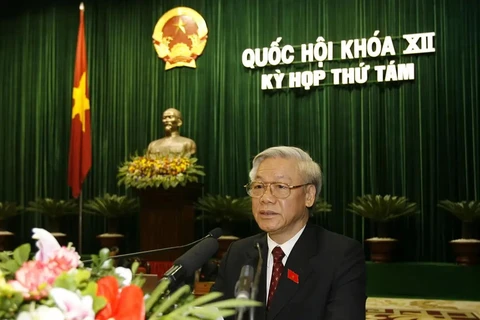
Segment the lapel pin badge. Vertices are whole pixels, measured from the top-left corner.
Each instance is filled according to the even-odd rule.
[[[297,284],[299,283],[299,275],[293,271],[289,269],[288,268],[288,273],[287,275],[288,279],[289,279]]]

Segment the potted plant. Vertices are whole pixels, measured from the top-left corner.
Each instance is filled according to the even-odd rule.
[[[388,262],[392,260],[393,256],[393,252],[399,240],[389,237],[388,227],[390,222],[401,217],[412,215],[418,213],[417,204],[413,202],[409,203],[408,199],[402,196],[380,195],[372,195],[368,194],[357,198],[354,202],[350,203],[347,210],[353,213],[373,221],[376,229],[376,237],[370,238],[365,240],[368,244],[370,248],[371,260],[375,262]]]
[[[309,210],[310,220],[316,224],[322,225],[326,225],[327,221],[327,217],[326,213],[328,213],[332,211],[332,205],[330,204],[322,198],[321,197],[317,199],[317,200],[313,206],[309,208]]]
[[[202,214],[196,219],[210,221],[215,225],[221,227],[224,235],[219,238],[219,248],[217,256],[221,257],[231,243],[239,238],[233,235],[233,225],[235,221],[247,220],[252,217],[251,204],[251,197],[245,197],[237,198],[227,195],[214,195],[208,194],[196,200],[198,201],[193,204],[195,208],[202,211]]]
[[[333,211],[330,209],[332,208],[331,204],[330,204],[322,198],[320,198],[322,197],[318,198],[314,205],[310,210],[310,217],[313,217],[317,215],[321,215],[325,213]]]
[[[479,257],[480,251],[480,241],[475,233],[475,222],[480,219],[480,201],[468,201],[454,202],[447,200],[439,201],[438,207],[439,207],[451,213],[455,216],[462,222],[461,233],[461,238],[450,241],[456,258],[457,263],[464,265],[471,265],[478,264],[480,259]]]
[[[251,197],[245,197],[237,198],[227,195],[225,196],[208,194],[200,198],[194,203],[194,207],[203,212],[197,219],[209,221],[222,228],[224,235],[232,235],[232,222],[240,220],[247,220],[252,217],[251,204]]]
[[[34,201],[30,201],[25,211],[38,213],[46,218],[46,229],[50,231],[57,239],[57,240],[63,244],[65,244],[66,234],[60,231],[61,229],[61,218],[67,215],[76,214],[78,213],[78,208],[77,203],[73,200],[57,200],[50,198],[38,198]]]
[[[90,214],[103,216],[107,222],[107,232],[99,235],[97,237],[100,241],[102,247],[112,248],[113,247],[119,247],[121,241],[125,236],[119,232],[118,227],[120,219],[131,215],[137,212],[139,207],[137,199],[126,196],[111,195],[107,193],[103,196],[89,200],[85,203],[84,210],[86,213]]]
[[[4,251],[8,246],[8,242],[10,238],[15,234],[5,229],[6,228],[5,224],[6,220],[15,216],[20,212],[22,206],[17,206],[16,203],[8,202],[0,202],[0,251]]]

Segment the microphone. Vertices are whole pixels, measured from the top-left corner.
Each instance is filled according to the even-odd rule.
[[[256,296],[257,296],[260,279],[260,277],[263,265],[262,251],[262,247],[258,242],[254,245],[257,250],[258,256],[258,260],[255,277],[252,286],[252,291],[251,298],[252,300],[256,300]],[[250,307],[250,312],[249,310],[250,316],[250,320],[254,320],[254,307]]]
[[[123,258],[141,255],[152,253],[156,253],[166,251],[185,248],[191,246],[200,242],[208,238],[213,238],[218,239],[223,233],[222,229],[220,228],[216,228],[212,230],[207,234],[207,235],[199,239],[189,243],[182,245],[163,248],[149,250],[136,252],[132,253],[117,255],[110,257],[110,258],[114,259],[119,258]],[[93,261],[93,258],[88,260],[81,261],[84,263],[88,263]]]
[[[213,238],[217,239],[221,236],[223,235],[223,230],[220,228],[216,228],[212,230],[205,236],[205,237],[199,240],[200,241],[204,239],[209,237],[213,237]]]
[[[252,287],[254,275],[254,268],[250,264],[246,264],[241,268],[239,279],[236,284],[235,289],[235,299],[250,299],[250,294]],[[240,307],[237,316],[237,320],[241,320],[243,318],[243,314],[245,310],[245,307]]]
[[[165,272],[161,280],[169,280],[171,285],[176,285],[185,278],[193,275],[196,270],[200,268],[211,257],[217,252],[219,245],[217,239],[212,237],[207,237],[197,244],[176,260],[171,268]]]
[[[254,267],[248,264],[242,267],[240,274],[239,279],[236,284],[235,291],[236,293],[235,298],[238,299],[248,299],[250,298],[250,294],[252,287],[254,275]]]

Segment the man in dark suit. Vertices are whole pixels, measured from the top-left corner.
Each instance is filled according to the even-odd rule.
[[[321,169],[306,152],[298,148],[281,146],[267,149],[255,157],[250,175],[250,183],[246,185],[247,192],[252,198],[252,209],[255,220],[263,233],[234,242],[224,256],[220,265],[219,272],[212,290],[223,292],[226,299],[235,297],[235,289],[242,267],[248,264],[256,266],[259,259],[259,250],[264,261],[261,272],[257,300],[265,304],[255,309],[255,320],[305,320],[309,319],[336,320],[356,320],[365,319],[366,286],[365,260],[362,247],[358,242],[309,223],[309,208],[313,207],[320,192],[322,181]]]

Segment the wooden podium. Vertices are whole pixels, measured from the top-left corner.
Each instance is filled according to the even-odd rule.
[[[202,194],[202,185],[198,183],[189,183],[185,187],[179,186],[165,190],[163,187],[157,188],[137,189],[136,192],[140,200],[140,220],[139,224],[140,228],[140,251],[183,245],[194,241],[194,234],[195,210],[193,204]],[[142,256],[143,259],[154,261],[173,261],[189,249],[182,249],[170,250],[163,252],[150,254]]]

